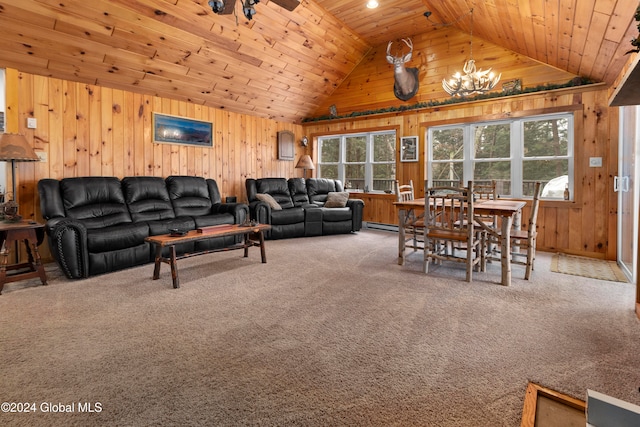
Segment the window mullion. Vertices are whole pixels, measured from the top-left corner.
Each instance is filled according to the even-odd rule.
[[[373,134],[368,134],[365,146],[365,161],[364,168],[365,188],[372,190],[374,189],[373,182],[372,164],[373,160],[372,145],[373,147]]]
[[[471,125],[465,125],[463,135],[464,142],[463,171],[462,184],[465,185],[471,180],[474,180],[474,154],[474,138],[475,126]]]
[[[338,167],[338,178],[341,182],[346,183],[346,172],[345,168],[346,154],[346,136],[341,136],[340,141],[340,155]]]
[[[524,146],[524,128],[520,120],[515,120],[511,123],[510,130],[510,144],[511,148],[510,152],[511,170],[511,196],[518,198],[523,196],[523,180],[524,158],[523,148]]]

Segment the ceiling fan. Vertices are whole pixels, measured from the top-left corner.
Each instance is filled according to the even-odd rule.
[[[223,1],[220,0],[216,1],[210,1],[209,3],[215,13],[223,15],[232,14],[235,9],[236,0],[225,0]],[[293,11],[299,4],[301,0],[270,0],[274,3],[280,6],[289,11]],[[211,3],[215,3],[215,6],[211,4]]]

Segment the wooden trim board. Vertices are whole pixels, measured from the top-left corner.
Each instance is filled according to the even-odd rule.
[[[586,417],[585,412],[587,404],[583,401],[531,382],[530,382],[527,387],[523,408],[521,427],[542,427],[554,425],[561,426],[569,426],[575,424],[570,424],[567,420],[563,420],[556,417],[554,421],[559,424],[546,424],[541,418],[537,418],[544,400],[561,404],[560,408],[564,408],[568,417],[580,418],[582,427],[586,424]]]

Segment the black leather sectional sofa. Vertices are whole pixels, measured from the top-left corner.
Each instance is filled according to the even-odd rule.
[[[267,238],[274,239],[347,233],[359,231],[362,225],[364,202],[358,199],[348,199],[340,180],[313,178],[306,179],[302,178],[263,178],[261,179],[247,179],[245,183],[251,218],[261,223],[269,224],[273,227],[267,234]],[[328,199],[335,197],[346,197],[344,207],[329,207]],[[263,201],[265,194],[271,196],[271,200]]]
[[[216,180],[189,176],[171,176],[165,179],[158,177],[126,177],[121,180],[114,177],[88,177],[40,180],[38,186],[42,214],[46,222],[46,229],[52,254],[68,278],[80,278],[114,271],[154,261],[154,250],[144,239],[151,235],[168,234],[172,228],[184,231],[215,225],[241,223],[248,219],[248,205],[239,203],[222,203]],[[196,251],[222,248],[237,243],[237,236],[187,243],[176,248],[179,254]]]

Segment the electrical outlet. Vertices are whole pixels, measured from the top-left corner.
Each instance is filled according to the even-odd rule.
[[[589,160],[589,167],[602,167],[602,157],[590,157]]]
[[[27,128],[32,129],[36,129],[37,127],[37,119],[35,118],[27,118]]]

